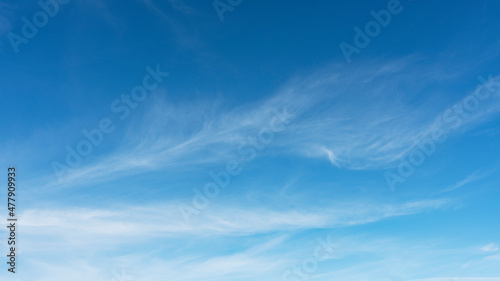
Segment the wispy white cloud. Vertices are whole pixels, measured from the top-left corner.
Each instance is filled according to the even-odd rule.
[[[433,277],[435,278],[415,279],[410,280],[412,281],[500,281],[500,277]]]
[[[493,243],[486,245],[482,247],[481,248],[482,251],[487,252],[497,252],[499,249],[497,245]]]
[[[168,0],[168,2],[171,6],[173,8],[177,11],[179,11],[185,14],[192,14],[196,13],[196,10],[191,7],[188,5],[187,5],[185,1],[175,0]]]
[[[456,276],[447,280],[483,280],[485,272],[497,272],[491,270],[496,268],[495,263],[478,260],[471,268],[460,268],[461,264],[477,254],[477,250],[469,248],[450,248],[446,246],[442,248],[443,241],[422,241],[414,238],[408,241],[403,241],[399,239],[362,239],[347,237],[342,240],[340,252],[340,259],[325,266],[332,266],[332,269],[328,268],[311,278],[313,280],[387,280],[388,278],[396,280],[445,280],[450,277],[435,277],[439,276]],[[355,261],[342,263],[344,257],[356,257]],[[499,279],[493,274],[484,280],[495,280]]]
[[[485,171],[487,172],[476,171],[468,175],[463,179],[459,181],[453,185],[446,188],[441,191],[442,192],[449,192],[460,188],[473,182],[474,182],[478,181],[490,175],[499,169],[493,169],[495,170]]]
[[[266,240],[244,250],[235,253],[214,255],[212,257],[184,254],[171,258],[162,258],[151,255],[135,254],[122,256],[96,262],[91,262],[81,259],[76,259],[70,262],[65,261],[50,264],[41,260],[30,260],[26,262],[35,268],[39,269],[38,274],[47,278],[38,280],[64,280],[74,275],[84,278],[71,280],[85,280],[90,276],[95,280],[164,280],[165,276],[171,276],[170,278],[177,280],[186,280],[241,279],[259,276],[264,279],[289,262],[287,258],[277,259],[275,255],[268,256],[268,252],[283,241],[283,236]],[[115,279],[120,276],[129,278],[126,279]]]
[[[205,211],[200,217],[196,218],[189,224],[185,223],[175,204],[165,204],[157,206],[143,207],[129,206],[115,210],[97,209],[80,209],[58,210],[34,209],[25,211],[21,214],[22,220],[20,224],[25,235],[48,236],[59,237],[57,241],[77,241],[83,245],[97,243],[89,239],[80,239],[84,237],[102,238],[107,243],[114,243],[108,239],[112,239],[115,243],[134,242],[134,237],[138,239],[160,237],[173,238],[186,235],[231,236],[250,235],[280,231],[285,231],[342,227],[370,223],[391,217],[409,215],[442,208],[449,206],[450,202],[445,200],[428,200],[411,202],[397,205],[360,203],[343,203],[331,208],[280,211],[269,209],[244,209],[232,207],[215,207]]]
[[[324,209],[279,211],[266,209],[241,209],[233,207],[215,208],[211,210],[190,225],[184,224],[182,218],[175,219],[175,204],[144,207],[125,206],[112,210],[106,209],[28,210],[20,214],[20,227],[24,238],[22,255],[26,265],[35,270],[42,277],[35,280],[64,280],[74,274],[86,274],[96,280],[112,280],[112,272],[120,265],[125,267],[128,275],[147,280],[163,280],[165,276],[175,276],[176,280],[226,280],[274,280],[281,277],[284,270],[304,259],[303,252],[312,253],[315,248],[306,242],[293,242],[290,238],[294,231],[301,232],[310,230],[345,227],[379,221],[386,218],[420,213],[446,207],[451,203],[443,199],[411,202],[402,204],[346,203]],[[339,248],[335,250],[338,258],[347,257],[357,252],[377,252],[381,250],[393,253],[388,247],[391,243],[362,242],[351,237],[337,241]],[[234,236],[239,246],[232,250],[229,244],[226,250],[218,251],[209,245],[223,241],[225,245]],[[46,257],[49,252],[51,261],[40,259],[40,254]],[[335,270],[330,276],[338,275],[339,271]],[[327,278],[314,278],[318,280],[332,280]],[[105,253],[114,253],[109,256]]]
[[[422,66],[415,67],[416,59],[411,57],[406,59],[383,64],[373,63],[357,67],[352,65],[344,66],[335,65],[308,76],[292,79],[282,87],[270,98],[230,109],[224,106],[223,100],[173,104],[165,101],[164,97],[157,95],[154,104],[142,118],[131,121],[129,132],[115,151],[106,154],[100,159],[72,171],[62,181],[62,185],[84,184],[88,182],[108,180],[121,176],[155,170],[167,170],[189,165],[212,165],[241,157],[237,150],[239,145],[249,136],[254,135],[261,129],[269,126],[272,110],[285,108],[294,118],[283,132],[279,132],[266,151],[261,152],[258,156],[265,156],[267,151],[277,154],[292,154],[328,160],[335,166],[351,169],[378,169],[390,167],[399,159],[414,148],[423,137],[442,125],[442,114],[449,107],[445,102],[437,107],[431,97],[427,101],[424,94],[422,104],[417,106],[410,104],[407,100],[422,94],[422,89],[439,81],[443,77],[421,79],[416,73],[426,72]],[[466,130],[490,118],[500,110],[500,99],[497,92],[473,114],[463,121],[462,130]]]

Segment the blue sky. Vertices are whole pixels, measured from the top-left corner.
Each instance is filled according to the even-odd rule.
[[[143,0],[123,1],[58,1],[0,1],[0,81],[1,163],[7,177],[7,167],[15,166],[18,171],[18,262],[16,275],[9,273],[5,264],[0,272],[1,280],[264,280],[430,280],[500,280],[499,204],[500,156],[500,39],[497,1],[456,1],[452,4],[418,0],[362,1],[220,1]],[[0,228],[2,257],[7,252],[6,227]],[[358,51],[347,55],[341,47],[343,42]],[[377,23],[373,14],[381,15],[385,22]]]

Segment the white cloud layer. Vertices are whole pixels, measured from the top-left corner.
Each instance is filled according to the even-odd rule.
[[[62,179],[63,185],[109,180],[117,177],[154,170],[165,170],[191,165],[213,165],[232,159],[242,158],[237,149],[250,136],[256,136],[260,130],[269,126],[273,110],[285,110],[293,116],[285,130],[278,133],[269,145],[274,153],[289,154],[324,159],[336,166],[351,169],[379,169],[391,167],[423,138],[437,128],[444,129],[447,134],[460,132],[487,120],[500,110],[498,88],[488,101],[480,104],[481,108],[466,118],[459,130],[454,131],[448,126],[443,126],[442,115],[451,106],[444,103],[436,105],[433,97],[422,94],[422,89],[441,81],[442,76],[432,72],[423,77],[414,75],[426,71],[410,65],[417,64],[417,59],[411,57],[383,64],[377,63],[366,64],[362,68],[354,66],[333,66],[306,77],[293,79],[282,87],[269,99],[227,110],[221,105],[221,101],[171,104],[158,95],[154,104],[140,120],[136,119],[131,122],[128,134],[115,151],[106,153],[106,157],[73,170]],[[414,105],[407,101],[419,94],[424,96],[422,104]],[[463,96],[475,89],[462,92]]]

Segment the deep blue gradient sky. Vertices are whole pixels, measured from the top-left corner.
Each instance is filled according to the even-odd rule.
[[[443,2],[416,0],[364,1],[243,1],[224,13],[222,21],[212,1],[150,0],[116,1],[70,1],[59,8],[26,44],[12,45],[11,36],[23,36],[23,17],[33,23],[33,15],[43,10],[37,1],[0,1],[0,140],[1,166],[18,168],[19,268],[15,276],[2,266],[1,280],[263,280],[433,280],[500,280],[499,217],[500,143],[500,1],[465,1]],[[402,9],[348,61],[339,45],[343,42],[356,47],[355,30],[374,20],[371,11],[387,10],[392,2]],[[141,100],[125,102],[122,97],[147,84],[154,85]],[[314,249],[329,244],[328,258],[317,259]],[[92,150],[88,155],[77,154],[80,143],[89,142]],[[0,238],[2,256],[7,250],[4,226]],[[92,143],[82,131],[99,132]],[[219,0],[226,6],[240,1]],[[113,128],[111,133],[103,133],[103,127]]]

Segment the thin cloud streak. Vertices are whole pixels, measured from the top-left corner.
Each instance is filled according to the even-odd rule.
[[[20,216],[22,220],[21,226],[25,235],[35,235],[41,237],[57,237],[61,241],[74,241],[80,245],[95,244],[101,239],[107,243],[137,243],[136,239],[153,238],[167,238],[184,237],[188,235],[219,236],[232,236],[251,235],[284,231],[333,228],[345,227],[375,222],[386,218],[416,214],[448,207],[452,202],[445,200],[428,200],[411,202],[395,205],[360,203],[344,203],[332,208],[327,208],[312,210],[298,210],[278,211],[270,209],[242,209],[231,207],[215,207],[208,210],[198,218],[194,219],[190,224],[186,224],[178,212],[177,204],[145,207],[128,206],[116,210],[100,209],[78,209],[60,210],[32,209],[24,211]],[[91,236],[96,240],[90,239],[78,239]]]
[[[471,183],[482,180],[492,174],[498,170],[498,168],[496,169],[484,172],[478,171],[476,171],[468,175],[463,179],[459,181],[453,185],[446,188],[441,191],[441,193],[453,191]]]
[[[223,101],[201,102],[194,104],[170,104],[160,96],[156,96],[155,103],[140,120],[135,120],[130,126],[128,135],[115,151],[90,164],[73,170],[60,182],[60,186],[67,186],[105,181],[126,175],[198,165],[216,165],[240,157],[236,149],[248,136],[257,134],[258,130],[267,126],[273,109],[284,110],[291,114],[293,120],[270,145],[274,154],[296,155],[327,160],[337,167],[356,170],[382,169],[394,166],[398,160],[415,147],[421,139],[437,128],[442,128],[441,116],[447,107],[411,106],[402,99],[420,93],[418,89],[439,80],[430,78],[418,87],[413,86],[418,82],[417,77],[410,74],[417,70],[412,65],[414,57],[386,64],[367,64],[362,68],[351,66],[333,66],[302,79],[296,78],[287,83],[269,99],[228,110],[222,108]],[[497,93],[486,102],[481,104],[482,108],[465,120],[459,131],[452,131],[449,127],[445,133],[462,133],[498,113],[500,109],[500,100]],[[265,150],[259,156],[266,156]]]

